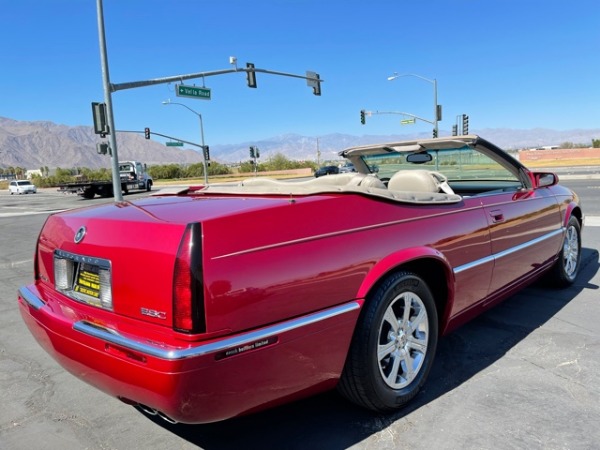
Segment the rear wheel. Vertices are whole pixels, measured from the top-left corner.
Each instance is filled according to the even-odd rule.
[[[559,257],[554,266],[552,273],[552,281],[559,287],[566,287],[573,284],[579,272],[581,255],[581,228],[578,219],[572,216],[569,220],[566,230],[562,248]]]
[[[99,194],[102,198],[106,198],[113,197],[113,186],[111,185],[104,185],[99,188]]]
[[[411,272],[402,271],[391,275],[381,285],[367,300],[357,326],[338,388],[341,393],[352,402],[372,410],[384,412],[398,409],[415,397],[426,379],[433,363],[438,337],[437,313],[433,297],[426,283],[417,275]]]
[[[86,199],[93,199],[95,195],[95,191],[92,189],[85,189],[82,194],[82,196]]]

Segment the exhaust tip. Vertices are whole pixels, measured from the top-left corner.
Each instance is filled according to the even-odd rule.
[[[178,424],[178,422],[176,420],[172,419],[163,413],[159,411],[157,411],[157,415],[162,419],[171,424]]]
[[[171,424],[178,424],[179,422],[171,418],[165,414],[151,407],[139,403],[135,403],[132,405],[144,413],[150,416],[156,416]]]

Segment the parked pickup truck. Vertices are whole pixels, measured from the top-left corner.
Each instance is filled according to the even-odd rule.
[[[131,191],[137,191],[141,190],[150,191],[153,183],[151,176],[147,172],[146,164],[136,161],[123,161],[119,163],[119,168],[122,192],[126,194]],[[107,181],[81,180],[76,182],[66,183],[59,186],[59,192],[68,193],[75,193],[87,199],[91,199],[98,195],[102,197],[111,197],[114,195],[113,188],[113,181]]]

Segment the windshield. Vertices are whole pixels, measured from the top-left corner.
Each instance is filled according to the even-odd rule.
[[[361,155],[362,159],[372,172],[377,172],[378,177],[382,179],[389,178],[399,170],[416,170],[423,169],[441,172],[451,181],[481,180],[512,181],[518,181],[518,173],[514,173],[488,156],[468,146],[459,148],[424,150],[420,153],[431,155],[430,162],[416,163],[407,161],[407,156],[411,154],[415,156],[415,152],[391,152],[380,154]],[[419,158],[423,161],[430,158]]]
[[[17,184],[21,186],[27,185],[31,185],[32,183],[29,181],[18,181]]]

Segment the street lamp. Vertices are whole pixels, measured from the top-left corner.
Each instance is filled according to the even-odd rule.
[[[183,107],[187,109],[198,116],[200,124],[201,142],[203,154],[204,181],[207,186],[208,184],[208,168],[204,150],[205,146],[204,138],[203,123],[202,115],[196,111],[184,104],[176,102],[172,102],[169,98],[168,100],[162,102],[163,105],[178,105]]]
[[[433,117],[434,133],[434,137],[438,137],[438,120],[441,120],[441,114],[439,114],[439,108],[437,102],[437,79],[429,79],[419,75],[410,73],[411,74],[397,74],[395,71],[394,75],[388,77],[387,80],[392,81],[396,79],[401,77],[410,76],[418,78],[428,82],[432,84],[434,89],[434,106]]]

